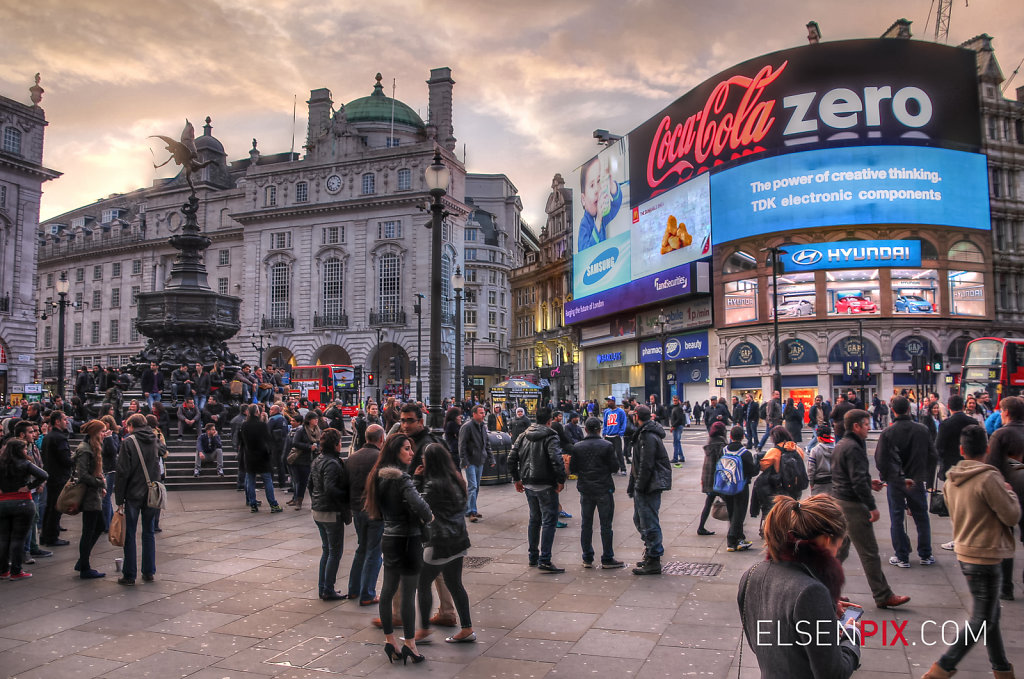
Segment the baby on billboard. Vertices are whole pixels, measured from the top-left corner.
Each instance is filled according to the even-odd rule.
[[[618,215],[623,203],[623,190],[627,182],[615,179],[623,166],[619,158],[613,153],[606,152],[596,156],[583,165],[580,174],[580,194],[583,213],[579,226],[578,253],[583,251],[606,240],[614,234],[609,233],[609,227]]]

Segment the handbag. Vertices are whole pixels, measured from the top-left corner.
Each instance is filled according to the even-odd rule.
[[[302,455],[302,451],[300,449],[293,447],[289,453],[286,458],[286,462],[290,465],[294,465],[298,459]]]
[[[241,396],[243,393],[243,383],[239,380],[232,380],[229,385],[230,392],[232,396]]]
[[[125,530],[126,532],[125,518],[123,506],[118,506],[114,512],[110,521],[108,538],[110,543],[114,546],[119,547],[123,547],[125,542]]]
[[[56,504],[57,511],[63,514],[74,516],[80,513],[86,491],[86,487],[78,481],[77,477],[72,477],[66,482],[59,495]]]
[[[929,512],[940,517],[948,517],[949,513],[943,492],[937,488],[938,482],[937,474],[933,484],[933,489],[930,494],[929,501]]]
[[[154,509],[162,509],[166,508],[166,486],[162,483],[152,481],[148,473],[148,469],[137,442],[134,437],[127,438],[134,446],[140,461],[141,466],[145,477],[148,489],[147,502],[148,507]]]
[[[716,497],[712,505],[711,512],[712,517],[718,520],[727,522],[729,519],[729,515],[728,508],[724,500],[721,496],[716,496]]]

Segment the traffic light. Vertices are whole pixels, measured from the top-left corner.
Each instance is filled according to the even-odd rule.
[[[919,355],[915,355],[911,357],[911,372],[915,375],[920,375],[923,371],[923,356]]]
[[[934,353],[931,360],[932,366],[932,371],[937,373],[944,370],[943,357],[941,353]]]
[[[362,366],[354,366],[354,380],[357,385],[361,384],[362,380]]]
[[[374,385],[375,380],[375,376],[373,372],[372,371],[367,373],[367,384],[372,386],[373,385]]]
[[[397,379],[399,378],[397,357],[392,355],[389,359],[389,371],[392,378]]]

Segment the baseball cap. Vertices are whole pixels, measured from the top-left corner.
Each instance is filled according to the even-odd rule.
[[[606,401],[610,401],[615,402],[616,400],[614,396],[613,396],[610,395],[605,398]]]

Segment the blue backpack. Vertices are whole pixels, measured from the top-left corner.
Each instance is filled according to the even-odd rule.
[[[746,488],[747,482],[743,470],[742,455],[747,449],[743,447],[736,452],[725,449],[716,466],[714,481],[714,492],[723,495],[735,495],[741,492]]]

